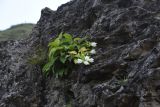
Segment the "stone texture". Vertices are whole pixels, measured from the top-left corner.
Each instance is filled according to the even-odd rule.
[[[160,107],[160,29],[160,0],[73,0],[58,8],[58,11],[53,11],[48,8],[43,9],[42,12],[41,17],[28,39],[20,41],[9,41],[0,43],[0,107],[67,107],[65,106],[72,107]],[[98,53],[95,57],[95,63],[90,66],[81,66],[74,69],[72,74],[63,79],[59,80],[51,76],[46,78],[41,73],[41,66],[28,64],[27,61],[28,56],[34,54],[35,48],[37,45],[41,45],[47,48],[47,44],[50,39],[62,31],[67,32],[78,36],[91,35],[91,40],[98,42],[97,53]]]

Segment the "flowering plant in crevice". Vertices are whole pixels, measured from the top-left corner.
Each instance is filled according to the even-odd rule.
[[[93,42],[88,42],[86,38],[81,38],[77,37],[73,38],[73,36],[69,34],[65,33],[60,33],[57,38],[56,38],[50,42],[49,41],[48,47],[49,45],[48,57],[48,61],[44,66],[42,70],[46,75],[53,73],[58,79],[58,77],[62,77],[68,74],[71,70],[75,64],[80,64],[89,65],[94,62],[94,60],[91,56],[94,54],[96,54],[96,50],[94,48],[96,47],[97,43]]]

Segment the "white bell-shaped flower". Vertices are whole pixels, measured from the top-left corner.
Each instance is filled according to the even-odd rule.
[[[96,53],[95,49],[93,49],[89,52],[92,54],[96,54]]]
[[[85,61],[89,61],[90,57],[89,56],[85,56]]]
[[[92,59],[91,57],[89,60],[90,63],[93,63],[94,61],[93,57]]]
[[[84,61],[82,59],[77,59],[77,64],[80,64]]]
[[[98,46],[97,45],[97,43],[95,42],[91,42],[91,46],[94,47]]]
[[[89,62],[87,61],[82,62],[86,65],[89,65]]]

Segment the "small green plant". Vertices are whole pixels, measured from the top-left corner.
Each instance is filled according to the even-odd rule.
[[[119,80],[118,84],[122,86],[127,84],[128,80],[128,78],[123,78],[125,79]]]
[[[96,53],[95,49],[93,48],[96,47],[96,46],[97,43],[93,42],[88,42],[86,38],[77,38],[79,37],[73,38],[73,36],[72,35],[65,33],[60,33],[57,38],[53,40],[48,44],[49,48],[48,57],[48,61],[44,66],[42,71],[47,75],[51,73],[52,72],[58,79],[58,77],[62,77],[66,75],[70,72],[74,65],[75,64],[80,64],[89,65],[89,64],[94,62],[94,60],[95,59],[91,58],[91,55]]]
[[[34,52],[33,54],[32,52],[32,56],[31,54],[28,59],[28,63],[34,65],[42,65],[43,64],[46,57],[46,49],[42,46],[37,46]]]

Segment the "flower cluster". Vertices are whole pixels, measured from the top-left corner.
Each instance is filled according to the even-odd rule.
[[[94,59],[90,57],[92,56],[88,56],[91,55],[96,54],[96,53],[95,49],[91,49],[88,53],[88,50],[85,57],[85,55],[81,55],[84,57],[79,57],[77,60],[76,58],[74,62],[76,63],[74,64],[82,64],[83,63],[85,65],[89,65],[89,64],[94,62]],[[90,45],[92,48],[96,47],[97,45],[97,43],[95,42],[91,42]]]

